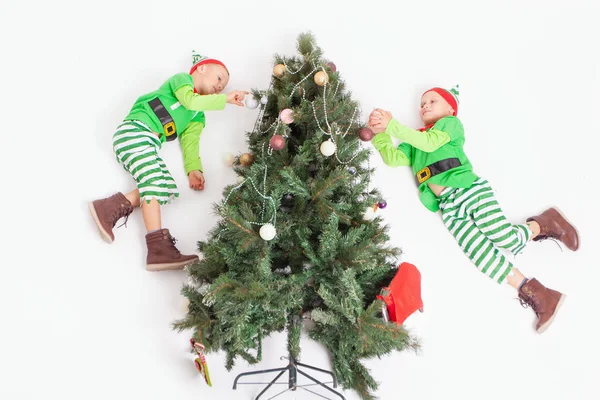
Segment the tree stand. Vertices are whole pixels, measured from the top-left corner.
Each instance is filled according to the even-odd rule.
[[[286,384],[283,382],[275,382],[288,370],[288,389],[268,399],[270,400],[288,391],[295,391],[300,388],[323,398],[327,398],[318,393],[305,388],[308,386],[314,386],[319,385],[336,395],[345,400],[344,396],[326,385],[326,383],[333,383],[333,388],[337,388],[337,380],[334,374],[330,371],[318,368],[298,362],[295,358],[290,355],[289,357],[282,357],[279,359],[288,359],[289,363],[286,367],[263,370],[251,372],[242,373],[237,376],[234,381],[233,387],[234,391],[237,387],[239,379],[244,376],[264,374],[274,372],[280,372],[270,383],[258,382],[252,382],[240,383],[240,385],[245,384],[268,384],[258,395],[254,400],[259,400],[264,393],[274,384]],[[333,381],[324,383],[302,371],[298,367],[308,368],[326,374],[331,375]],[[314,384],[302,385],[297,385],[297,373],[314,382]]]

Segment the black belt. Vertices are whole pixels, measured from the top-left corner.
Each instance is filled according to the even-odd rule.
[[[163,126],[164,133],[166,137],[166,141],[171,141],[176,139],[177,135],[176,128],[173,120],[171,116],[159,98],[155,98],[148,102],[150,106],[157,117],[159,118],[160,122]]]
[[[430,165],[425,167],[416,173],[416,177],[418,184],[422,184],[433,176],[440,174],[454,168],[460,167],[461,165],[459,158],[450,158],[441,160]]]

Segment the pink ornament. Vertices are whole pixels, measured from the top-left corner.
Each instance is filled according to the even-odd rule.
[[[371,140],[374,136],[374,132],[369,128],[362,128],[359,133],[359,136],[361,140],[366,142]]]
[[[293,113],[294,112],[290,109],[288,108],[281,111],[280,116],[281,121],[286,124],[290,124],[290,123],[294,122]]]
[[[273,135],[271,139],[270,140],[270,147],[274,150],[280,150],[284,148],[285,144],[285,139],[280,135]]]
[[[335,64],[333,62],[329,62],[328,61],[327,66],[330,68],[331,72],[336,72],[337,69]]]

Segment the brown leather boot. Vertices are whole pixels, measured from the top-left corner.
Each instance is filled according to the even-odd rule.
[[[537,333],[542,333],[549,327],[555,317],[558,310],[566,298],[566,295],[554,290],[546,288],[537,279],[533,278],[522,285],[519,291],[519,298],[521,303],[526,309],[529,305],[534,311],[538,317],[536,328]]]
[[[550,238],[559,240],[565,244],[570,250],[575,251],[579,248],[579,240],[577,231],[561,214],[556,208],[549,208],[540,215],[528,218],[526,222],[534,221],[538,223],[540,227],[540,234],[532,240],[537,241],[544,240]]]
[[[127,218],[132,212],[134,208],[127,198],[120,192],[113,195],[112,196],[94,201],[88,204],[92,216],[98,228],[103,239],[110,243],[114,242],[114,235],[112,231],[116,223],[120,218],[125,217]]]
[[[146,240],[148,252],[147,255],[147,270],[152,271],[172,270],[181,269],[185,266],[195,262],[200,258],[196,255],[182,255],[175,246],[176,239],[171,236],[168,229],[162,229],[146,235]]]

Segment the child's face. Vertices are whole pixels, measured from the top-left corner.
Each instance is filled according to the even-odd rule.
[[[420,115],[421,119],[426,126],[432,124],[444,117],[449,116],[454,114],[454,110],[443,97],[434,91],[429,91],[422,96],[420,110]]]
[[[204,95],[220,93],[226,86],[229,80],[229,75],[226,69],[222,66],[218,64],[206,64],[199,66],[197,70],[201,78],[196,89],[199,94]]]

